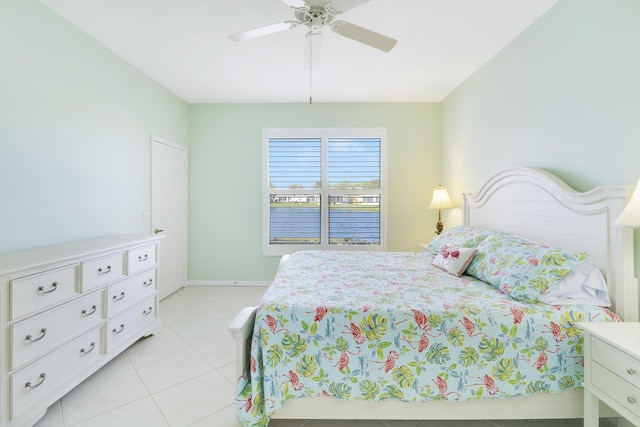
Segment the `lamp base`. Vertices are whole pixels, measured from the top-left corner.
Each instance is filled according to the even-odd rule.
[[[438,236],[443,230],[444,226],[442,221],[438,221],[436,226],[436,230],[435,232]]]

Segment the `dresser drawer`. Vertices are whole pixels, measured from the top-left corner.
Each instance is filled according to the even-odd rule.
[[[152,244],[138,248],[135,248],[127,251],[127,275],[137,274],[135,273],[157,266],[156,244]]]
[[[599,364],[595,362],[592,367],[592,384],[599,389],[611,397],[616,402],[632,412],[635,416],[640,416],[640,390],[613,373]]]
[[[70,302],[62,306],[18,322],[11,326],[11,338],[12,342],[11,365],[12,370],[39,357],[64,342],[69,340],[96,325],[102,323],[102,293],[97,292]]]
[[[123,343],[128,341],[134,334],[144,327],[154,322],[157,317],[157,308],[155,295],[146,299],[111,319],[107,321],[106,338],[106,351],[109,352]]]
[[[17,319],[24,316],[31,314],[64,301],[72,298],[78,294],[77,281],[77,265],[71,265],[65,267],[14,279],[10,281],[11,309],[11,320]]]
[[[12,402],[11,406],[12,410],[11,418],[14,418],[37,403],[42,399],[50,396],[50,393],[63,386],[78,373],[97,361],[101,357],[101,328],[99,327],[88,332],[84,335],[34,363],[11,375]]]
[[[156,291],[156,284],[157,270],[153,269],[124,280],[108,287],[107,289],[106,316],[109,317],[120,312],[147,297],[154,295]]]
[[[618,376],[636,387],[640,388],[640,360],[630,356],[609,344],[595,337],[592,340],[592,359],[604,367]]]
[[[82,262],[81,266],[82,274],[82,291],[85,292],[92,289],[115,282],[124,277],[124,254],[122,252],[105,257]]]

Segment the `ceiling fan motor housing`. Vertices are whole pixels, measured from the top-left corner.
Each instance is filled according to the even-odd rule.
[[[311,5],[297,10],[296,9],[295,15],[300,24],[303,24],[309,27],[311,34],[320,34],[323,26],[331,23],[334,17],[334,15],[323,5]]]

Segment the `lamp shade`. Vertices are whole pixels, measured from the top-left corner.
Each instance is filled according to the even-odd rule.
[[[614,223],[614,225],[635,228],[640,228],[640,179],[634,191],[630,200],[627,205],[619,216]]]
[[[454,207],[454,205],[449,197],[447,190],[440,185],[434,189],[432,199],[427,209],[449,209]]]

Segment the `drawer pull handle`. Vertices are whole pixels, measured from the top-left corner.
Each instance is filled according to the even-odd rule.
[[[89,316],[93,314],[97,311],[97,306],[95,305],[93,305],[91,311],[87,311],[86,309],[82,310],[81,314],[83,315],[81,316]]]
[[[112,267],[109,265],[105,268],[107,269],[99,268],[98,267],[98,271],[97,269],[98,274],[106,274],[110,272]]]
[[[114,328],[112,331],[113,334],[119,334],[123,332],[125,328],[125,325],[123,324],[121,324],[119,329]]]
[[[90,346],[89,350],[85,350],[83,347],[80,351],[81,354],[85,355],[91,353],[95,348],[95,344],[93,341],[90,345]]]
[[[40,376],[40,381],[36,384],[34,385],[30,382],[25,383],[25,388],[34,389],[42,385],[45,379],[46,375],[45,373],[41,373]]]
[[[44,338],[46,334],[46,328],[42,328],[40,332],[42,334],[37,338],[33,338],[30,334],[25,337],[25,340],[28,341],[33,342],[31,343],[36,342]]]
[[[632,375],[636,374],[636,370],[632,369],[633,368],[629,368],[625,371],[630,375]]]
[[[51,285],[51,287],[49,290],[45,290],[44,286],[42,286],[38,287],[38,291],[44,294],[46,294],[54,292],[57,288],[58,284],[57,282],[53,282]]]
[[[637,399],[633,397],[629,396],[628,398],[627,396],[627,401],[632,404],[636,403],[637,401]]]
[[[143,315],[146,315],[144,316],[151,314],[153,310],[152,307],[150,307],[146,310],[143,310]]]
[[[112,297],[113,301],[119,301],[125,298],[125,292],[121,292],[120,296],[115,295]]]
[[[143,262],[149,259],[148,254],[143,255],[145,256],[138,256],[138,260],[139,262]]]
[[[153,283],[153,279],[151,278],[147,281],[143,282],[143,287],[147,287],[152,285]]]

